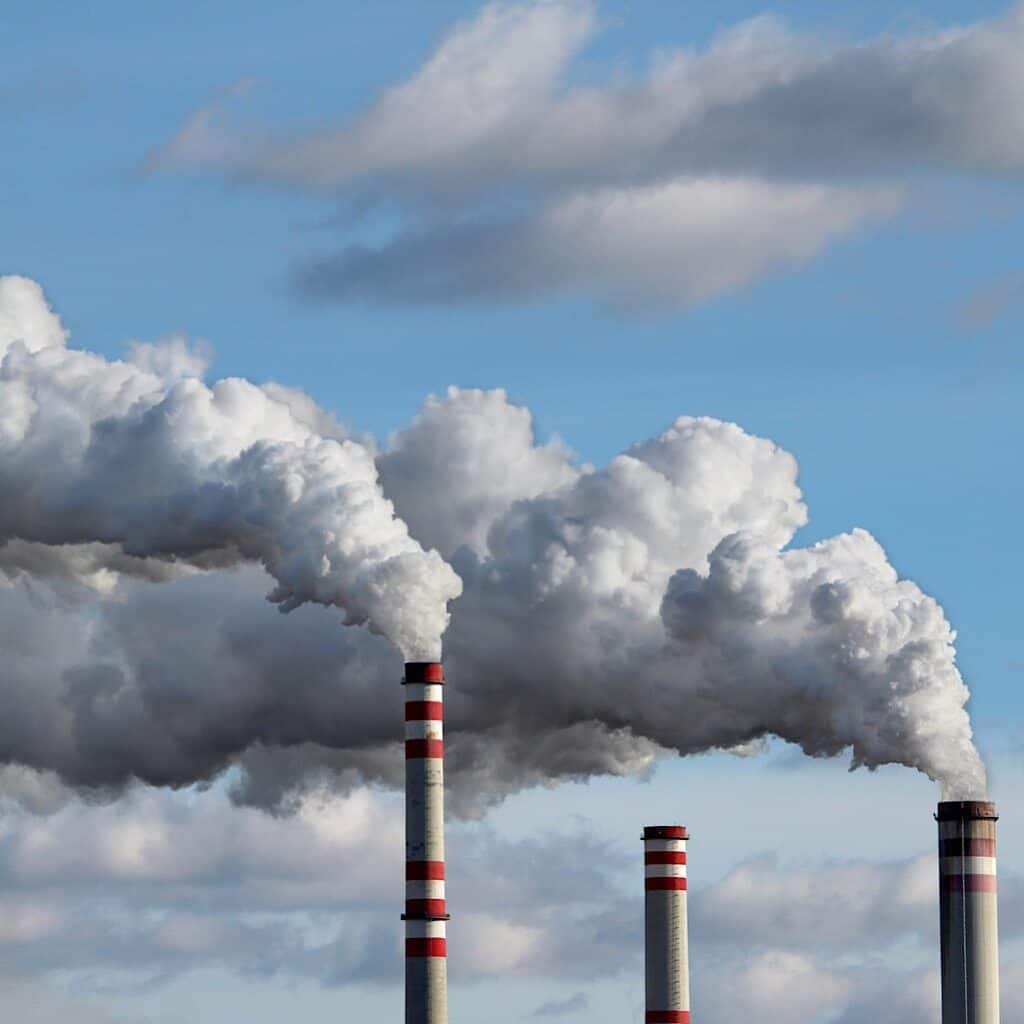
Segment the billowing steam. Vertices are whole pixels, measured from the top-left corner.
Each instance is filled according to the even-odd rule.
[[[854,765],[907,764],[943,782],[948,796],[976,795],[985,790],[949,626],[937,603],[894,572],[877,542],[861,530],[804,549],[787,547],[806,518],[793,456],[731,424],[686,417],[597,470],[577,464],[561,443],[535,444],[530,414],[500,392],[458,391],[428,399],[420,415],[376,456],[300,393],[234,380],[202,384],[202,366],[180,341],[136,347],[122,363],[67,349],[62,329],[32,282],[7,278],[0,283],[0,533],[0,648],[0,759],[54,772],[75,786],[116,787],[134,779],[183,786],[240,762],[239,799],[277,805],[310,780],[399,782],[402,768],[394,724],[400,712],[399,658],[386,636],[409,656],[433,657],[447,618],[448,752],[456,806],[467,812],[521,786],[595,774],[645,771],[660,753],[742,748],[764,736],[779,735],[817,756],[851,751]],[[270,614],[262,566],[277,581],[270,598],[293,615]],[[371,629],[344,629],[317,604],[341,608],[346,620]]]
[[[198,378],[204,367],[180,342],[158,347],[137,345],[127,361],[114,363],[66,347],[63,331],[33,281],[9,277],[0,281],[0,399],[0,537],[51,545],[91,543],[119,546],[113,558],[178,560],[199,565],[242,559],[261,563],[277,582],[269,598],[287,612],[309,601],[339,607],[349,623],[367,623],[413,657],[437,655],[447,621],[446,602],[460,592],[458,578],[434,551],[426,552],[411,536],[379,488],[372,453],[352,440],[321,435],[309,401],[233,378],[208,387]]]

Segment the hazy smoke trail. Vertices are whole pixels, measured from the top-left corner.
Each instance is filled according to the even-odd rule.
[[[235,563],[260,562],[278,581],[271,598],[287,610],[308,601],[337,607],[414,654],[434,655],[452,601],[445,651],[449,680],[449,764],[458,805],[465,812],[519,787],[569,777],[644,771],[660,753],[739,747],[775,734],[818,756],[851,750],[855,765],[907,764],[943,782],[949,795],[976,795],[985,789],[949,628],[939,605],[893,571],[878,543],[861,530],[803,549],[786,549],[806,517],[793,456],[729,423],[687,417],[598,470],[576,464],[562,444],[536,445],[530,415],[500,392],[456,391],[427,401],[421,414],[376,459],[303,394],[234,380],[202,384],[202,367],[181,342],[136,347],[124,363],[66,349],[61,328],[32,282],[6,278],[0,285],[0,537],[12,538],[0,556],[0,648],[0,759],[55,771],[74,785],[117,786],[135,777],[158,784],[187,785],[239,760],[246,769],[239,798],[273,805],[313,779],[400,781],[398,657],[390,645],[363,629],[339,630],[335,615],[311,606],[285,618],[267,612],[264,574]]]

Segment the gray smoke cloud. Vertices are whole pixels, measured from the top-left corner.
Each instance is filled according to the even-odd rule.
[[[0,760],[54,773],[70,785],[105,791],[138,779],[158,785],[188,785],[239,764],[236,800],[285,808],[309,785],[401,784],[399,654],[388,640],[434,646],[446,621],[448,765],[457,812],[470,815],[517,788],[603,774],[643,774],[663,754],[735,749],[774,734],[819,757],[850,751],[853,766],[909,765],[940,781],[950,797],[982,794],[985,772],[974,745],[949,624],[935,601],[895,572],[878,542],[861,529],[803,549],[791,544],[807,517],[792,455],[717,419],[681,417],[657,438],[637,443],[601,469],[579,464],[562,442],[536,443],[530,413],[499,391],[452,390],[435,398],[380,451],[353,441],[304,395],[236,380],[204,384],[184,346],[138,348],[122,363],[70,349],[37,285],[9,278],[0,287],[0,535],[10,539],[0,550]],[[264,599],[268,573],[276,580],[271,601],[296,611],[281,617]],[[350,623],[370,627],[338,629],[336,606]]]

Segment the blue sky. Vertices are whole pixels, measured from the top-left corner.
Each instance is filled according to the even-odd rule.
[[[0,271],[38,279],[78,345],[114,356],[130,341],[181,332],[213,346],[213,372],[303,388],[352,427],[384,438],[407,423],[425,396],[448,387],[502,387],[533,410],[541,437],[560,435],[582,459],[599,464],[683,414],[716,416],[776,441],[797,456],[811,520],[794,541],[803,545],[861,525],[879,537],[896,568],[940,601],[959,633],[958,650],[982,747],[994,757],[996,796],[1007,802],[1018,772],[1024,657],[1017,648],[1022,446],[1022,289],[1009,286],[1021,275],[1022,167],[1008,158],[985,166],[913,155],[851,174],[787,168],[789,177],[900,190],[898,207],[854,224],[801,259],[693,302],[610,307],[590,278],[551,293],[422,304],[372,299],[312,300],[293,285],[294,270],[312,256],[456,216],[395,188],[362,220],[350,212],[359,197],[342,181],[323,187],[244,169],[247,155],[152,163],[177,138],[187,118],[240,80],[253,80],[245,96],[231,101],[227,122],[267,130],[283,149],[295,135],[346,122],[388,87],[411,77],[459,19],[473,18],[481,5],[466,2],[236,3],[155,6],[109,1],[93,5],[21,4],[0,14],[0,31],[11,41],[0,76]],[[744,2],[678,4],[600,4],[600,27],[569,65],[568,81],[583,85],[645,74],[654,53],[711,47],[723,31],[766,10]],[[1012,6],[978,1],[970,4],[777,4],[771,11],[820,52],[889,37],[915,37],[1010,14]],[[603,839],[619,833],[601,819],[603,802],[642,801],[651,815],[699,770],[672,763],[635,797],[632,782],[596,782],[580,795],[570,787],[512,798],[503,819],[529,834],[563,815],[582,815]],[[271,981],[185,973],[168,988],[99,1000],[115,1020],[214,1020],[207,991],[283,1008],[290,1002]],[[756,764],[717,757],[695,762],[723,795],[753,786],[800,802],[802,787],[843,786],[839,768],[793,767],[764,781],[774,752]],[[395,995],[341,993],[302,982],[296,995],[311,1020],[329,1019],[336,996],[353,1009]],[[904,787],[892,800],[903,809],[933,798],[924,780],[850,783],[849,800]],[[573,989],[526,976],[508,986],[518,1013]],[[774,844],[737,835],[715,855],[730,864]],[[455,1004],[466,1016],[499,988],[493,980],[470,984]],[[921,852],[930,833],[922,807],[924,844],[905,836],[899,855]],[[1021,130],[1012,110],[995,110],[1008,135]],[[830,845],[816,839],[788,853],[817,856]]]

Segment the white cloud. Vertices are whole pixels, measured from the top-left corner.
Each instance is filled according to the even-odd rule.
[[[528,127],[550,98],[566,66],[594,29],[595,17],[589,2],[545,0],[528,4],[490,3],[475,17],[456,24],[425,63],[409,80],[387,88],[375,103],[344,127],[287,146],[274,142],[264,133],[248,142],[233,133],[231,122],[219,116],[226,102],[239,98],[238,86],[192,114],[173,139],[149,155],[150,169],[195,169],[212,164],[239,168],[243,173],[324,187],[367,175],[408,174],[411,163],[458,176],[467,154],[478,153],[489,162],[488,148],[503,145],[512,126]]]
[[[662,49],[639,78],[616,74],[597,84],[573,85],[572,62],[600,25],[589,0],[540,0],[532,3],[493,3],[453,27],[419,70],[348,121],[303,139],[247,142],[224,124],[214,132],[194,120],[150,157],[155,168],[211,168],[295,184],[343,186],[370,176],[416,195],[455,189],[488,190],[513,181],[557,185],[634,184],[671,175],[711,172],[804,173],[808,170],[890,171],[918,161],[1020,170],[1024,157],[1024,79],[1019,60],[1024,14],[1019,7],[1001,18],[960,27],[841,43],[793,32],[774,16],[753,17],[722,32],[704,50]]]
[[[343,797],[311,794],[287,817],[231,805],[222,786],[204,792],[180,795],[136,788],[111,805],[93,805],[71,800],[45,817],[11,809],[0,826],[0,941],[7,962],[24,974],[81,970],[106,975],[116,971],[151,980],[211,967],[312,978],[324,984],[395,979],[399,970],[403,819],[401,800],[359,789]],[[465,980],[508,972],[529,976],[588,976],[616,965],[622,954],[615,943],[578,943],[576,930],[623,906],[611,873],[621,864],[615,852],[582,833],[511,843],[479,827],[452,829],[449,839],[450,892],[460,903],[459,926],[451,936],[455,977]],[[592,868],[576,874],[573,854],[584,842],[598,856]]]
[[[827,947],[841,951],[876,942],[879,931],[893,938],[902,934],[931,939],[937,912],[936,865],[934,856],[923,856],[912,860],[888,863],[852,863],[802,869],[782,866],[774,858],[766,857],[742,863],[717,884],[705,891],[695,905],[695,923],[706,940],[733,943],[744,940],[783,947]]]
[[[716,1024],[742,1024],[756,1018],[768,1018],[781,1024],[803,1024],[824,1019],[827,1014],[841,1006],[850,989],[850,981],[840,973],[831,971],[815,962],[813,956],[769,949],[754,954],[744,962],[737,959],[729,962],[717,971],[705,973],[709,1019]]]

